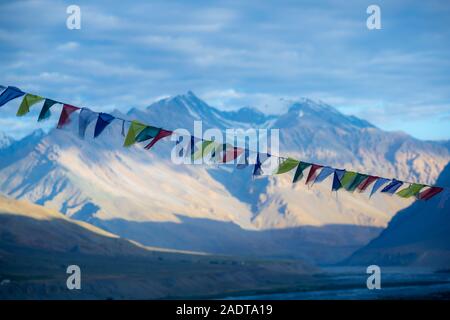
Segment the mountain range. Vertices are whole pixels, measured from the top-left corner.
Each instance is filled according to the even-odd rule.
[[[115,120],[100,137],[93,139],[93,124],[89,127],[84,141],[77,136],[77,120],[62,130],[38,131],[18,141],[9,141],[0,145],[0,192],[10,197],[27,200],[61,212],[71,218],[88,222],[111,232],[146,245],[173,249],[256,256],[302,258],[317,263],[333,263],[346,257],[372,240],[383,230],[396,212],[410,205],[413,201],[378,194],[369,200],[366,194],[354,194],[346,192],[330,193],[330,179],[310,188],[301,183],[292,184],[292,174],[251,179],[251,168],[234,170],[229,166],[176,165],[169,160],[174,142],[162,141],[149,151],[139,147],[123,148],[122,123]],[[230,112],[212,107],[192,93],[188,93],[160,100],[144,109],[133,108],[126,115],[114,110],[114,115],[143,122],[168,129],[185,128],[192,132],[194,120],[202,120],[203,129],[217,128],[223,131],[228,128],[280,128],[280,153],[300,159],[387,177],[394,177],[404,180],[433,183],[450,159],[448,144],[429,141],[421,141],[401,132],[385,132],[365,120],[343,114],[327,104],[306,99],[286,103],[287,111],[279,115],[266,115],[250,107]]]

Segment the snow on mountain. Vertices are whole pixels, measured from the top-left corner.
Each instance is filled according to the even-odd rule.
[[[76,122],[66,130],[54,130],[44,137],[29,151],[25,157],[16,157],[13,161],[6,163],[0,174],[2,178],[0,188],[7,194],[16,198],[25,198],[39,204],[58,209],[69,216],[87,220],[95,214],[100,218],[126,217],[132,220],[178,221],[174,213],[190,213],[194,216],[213,217],[222,220],[229,220],[235,213],[244,211],[242,205],[233,201],[222,187],[210,178],[205,171],[197,170],[188,166],[174,168],[166,161],[158,161],[156,153],[147,152],[141,148],[122,149],[123,138],[120,134],[122,124],[118,122],[113,123],[102,136],[96,139],[88,138],[81,140],[76,135]],[[215,192],[218,196],[218,208],[204,208],[200,203],[207,203],[209,196]],[[232,219],[245,224],[241,214]]]
[[[449,194],[434,198],[426,202],[416,202],[409,207],[399,212],[392,220],[383,232],[366,246],[359,250],[348,259],[345,263],[367,265],[371,264],[384,265],[410,265],[431,267],[448,269],[450,265],[450,203]],[[446,186],[450,186],[450,163],[444,170],[437,181],[439,185]]]
[[[340,167],[345,167],[373,174],[399,178],[405,180],[420,181],[428,183],[432,183],[449,160],[449,151],[437,142],[423,142],[401,132],[385,132],[364,121],[352,116],[345,116],[330,106],[322,104],[316,104],[308,99],[305,103],[298,103],[293,105],[286,114],[280,116],[273,126],[280,128],[280,138],[286,152],[309,160]]]
[[[328,250],[316,250],[318,245],[332,247],[337,259],[365,244],[385,226],[395,212],[412,202],[379,194],[368,201],[367,195],[344,193],[331,194],[329,180],[308,189],[303,183],[291,184],[291,174],[252,180],[251,169],[230,171],[230,166],[214,167],[194,165],[175,165],[170,160],[170,151],[174,143],[167,140],[160,142],[149,152],[138,147],[123,148],[122,123],[116,120],[96,139],[92,138],[93,125],[89,126],[85,141],[77,137],[77,120],[66,129],[50,131],[48,135],[27,137],[0,151],[0,191],[15,198],[24,199],[58,210],[71,217],[95,223],[112,232],[151,245],[190,250],[204,250],[204,243],[211,252],[232,253],[236,250],[243,250],[250,254],[275,254],[283,250],[284,255],[300,255],[312,248],[322,254],[319,260],[332,255]],[[403,179],[433,182],[450,159],[449,150],[441,144],[416,140],[405,134],[385,132],[358,118],[344,115],[328,105],[305,99],[293,104],[286,113],[278,116],[267,116],[248,107],[234,112],[224,112],[210,106],[189,91],[185,94],[160,100],[143,110],[133,109],[121,116],[170,129],[185,128],[193,132],[193,120],[203,120],[203,129],[212,128],[276,128],[280,129],[280,153],[335,166]],[[286,233],[255,233],[244,231],[275,229],[286,230]],[[349,226],[343,235],[342,228],[328,228],[335,225]],[[309,247],[299,250],[299,237],[302,244],[309,243]],[[238,228],[226,233],[230,222]],[[211,230],[205,231],[204,221],[215,222],[207,224]],[[284,239],[284,247],[280,244],[274,245],[280,238]],[[307,232],[305,226],[314,227],[314,232]],[[243,239],[240,244],[235,243],[236,239]],[[286,238],[287,233],[296,239]],[[336,246],[346,249],[339,252]],[[289,233],[286,228],[297,230]],[[158,230],[167,230],[162,235]],[[288,240],[293,246],[286,246]]]

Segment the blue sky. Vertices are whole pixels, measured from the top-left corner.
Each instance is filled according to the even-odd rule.
[[[25,90],[78,105],[106,111],[116,108],[125,111],[133,107],[144,107],[160,97],[192,91],[212,105],[227,110],[249,105],[268,113],[282,113],[285,107],[279,100],[306,97],[325,101],[345,113],[359,116],[386,130],[403,130],[420,139],[450,139],[450,2],[444,1],[176,1],[90,1],[15,1],[0,3],[0,84],[18,86]],[[35,118],[13,118],[15,111],[5,106],[0,111],[0,128],[18,137],[35,127]],[[81,30],[67,30],[66,25],[66,7],[72,3],[81,7]],[[367,6],[375,3],[381,7],[382,30],[366,29]]]

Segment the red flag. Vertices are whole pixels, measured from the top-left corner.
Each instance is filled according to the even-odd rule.
[[[226,151],[223,156],[222,162],[225,163],[233,160],[243,153],[244,149],[235,147],[233,149],[229,150]]]
[[[443,189],[444,188],[438,187],[430,187],[430,188],[423,191],[418,194],[418,199],[423,200],[428,200],[430,199],[434,196],[440,193]]]
[[[357,189],[359,192],[363,192],[375,181],[380,177],[376,176],[368,176],[357,188]]]
[[[309,184],[307,183],[314,181],[317,175],[317,170],[323,167],[324,166],[320,165],[312,164],[308,175],[305,184]]]
[[[149,144],[145,146],[145,149],[150,149],[156,142],[165,137],[169,136],[174,132],[162,129],[158,132],[158,133],[152,140]]]
[[[71,105],[65,104],[64,104],[62,109],[57,127],[59,129],[70,122],[70,115],[74,112],[80,109],[80,108]]]

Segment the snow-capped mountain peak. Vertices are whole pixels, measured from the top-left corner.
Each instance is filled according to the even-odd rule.
[[[247,241],[252,229],[278,229],[314,226],[316,232],[303,234],[304,241],[338,243],[348,248],[363,244],[376,235],[373,231],[386,225],[392,215],[410,202],[394,197],[375,197],[369,202],[365,196],[341,192],[336,196],[331,196],[328,181],[309,189],[301,183],[293,184],[291,174],[255,180],[251,180],[251,168],[230,172],[206,166],[182,166],[173,164],[169,159],[171,143],[167,138],[148,151],[138,147],[122,148],[121,122],[113,122],[99,138],[91,138],[94,122],[88,128],[86,140],[77,137],[77,122],[75,118],[70,126],[62,130],[51,130],[48,134],[36,133],[0,150],[0,192],[15,198],[22,198],[53,208],[78,219],[94,222],[115,233],[147,244],[181,249],[202,250],[202,244],[208,243],[217,250],[224,247],[236,248],[233,241],[245,234],[242,244]],[[347,116],[329,106],[309,100],[296,101],[285,114],[268,116],[249,107],[226,113],[210,106],[192,92],[159,100],[143,110],[131,109],[126,117],[168,129],[192,128],[194,120],[202,119],[204,128],[257,128],[261,126],[280,129],[280,153],[301,159],[388,177],[432,183],[450,159],[449,149],[440,143],[418,141],[408,136],[382,131],[355,117]],[[221,243],[214,246],[218,233],[225,229],[223,224],[236,226],[230,234],[222,234]],[[341,229],[327,230],[328,225],[349,225],[352,232],[343,237]],[[168,232],[162,232],[157,229],[147,229],[154,224]],[[290,235],[297,237],[297,233],[279,233],[283,237]],[[184,223],[189,223],[195,227],[183,227]],[[299,254],[297,245],[292,254]],[[291,241],[282,237],[284,243]]]

